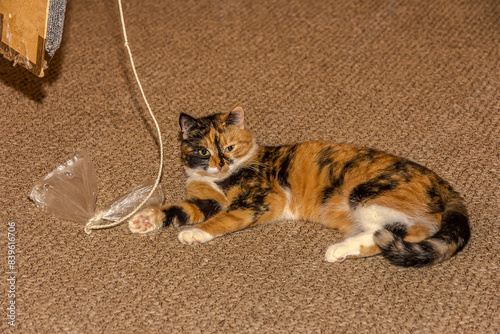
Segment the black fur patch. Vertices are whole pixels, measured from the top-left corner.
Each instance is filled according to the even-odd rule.
[[[336,193],[340,190],[344,180],[343,177],[339,177],[335,178],[332,178],[330,185],[322,190],[322,204],[326,203],[329,198],[330,198]]]
[[[206,220],[207,219],[213,216],[218,213],[222,210],[222,206],[216,201],[211,199],[191,199],[187,201],[187,202],[191,203],[197,206],[199,210],[203,213],[203,214]]]
[[[214,182],[224,190],[226,190],[236,185],[241,183],[242,180],[246,180],[250,179],[255,176],[256,172],[255,170],[246,168],[242,168],[232,174],[228,177],[224,179]]]
[[[168,227],[169,225],[180,226],[186,225],[189,221],[189,217],[180,206],[173,206],[164,211],[165,215],[165,217],[163,220],[163,227]]]
[[[282,155],[282,147],[279,146],[275,147],[270,146],[266,147],[262,147],[259,153],[259,156],[258,161],[259,161],[268,165],[271,166],[275,165],[279,159]],[[273,172],[276,173],[276,171]]]
[[[322,170],[327,167],[331,166],[333,163],[333,157],[332,157],[336,150],[333,146],[329,146],[328,147],[322,148],[318,154],[317,155],[317,162],[319,169],[320,174]]]
[[[256,191],[251,193],[247,192],[242,193],[235,198],[227,209],[227,213],[233,211],[240,209],[250,209],[253,211],[267,211],[268,205],[264,201],[268,192],[262,191]]]
[[[429,213],[433,214],[437,213],[441,213],[444,212],[445,208],[445,203],[441,195],[438,191],[435,186],[430,186],[427,190],[427,195],[429,202]]]
[[[220,160],[221,163],[222,161],[222,165],[219,165],[222,167],[224,163],[225,158],[226,158],[223,152],[223,150],[220,146],[220,142],[218,136],[216,135],[215,134],[214,143],[216,147],[218,152],[218,156]]]
[[[467,243],[470,238],[471,233],[467,215],[461,212],[455,211],[450,210],[449,212],[448,210],[444,212],[442,219],[442,224],[439,231],[432,237],[435,238],[440,239],[448,243],[455,243],[457,246],[457,252],[463,249]]]
[[[206,156],[201,155],[198,151],[204,148],[195,144],[191,146],[191,145],[187,143],[183,145],[190,145],[191,147],[191,153],[183,155],[182,157],[183,163],[186,166],[190,168],[197,168],[201,167],[206,170],[208,168],[210,159],[210,155]]]
[[[241,193],[235,198],[227,209],[227,212],[238,210],[249,210],[253,212],[253,224],[258,220],[260,216],[269,210],[269,205],[265,201],[266,197],[271,191],[271,189],[253,188],[255,189],[247,189]]]
[[[407,234],[407,227],[403,224],[397,223],[393,223],[395,224],[386,225],[384,228],[397,236],[401,237],[399,238],[404,238]]]
[[[405,182],[409,182],[414,175],[416,174],[416,170],[418,165],[408,160],[404,159],[401,159],[397,161],[392,165],[385,169],[388,172],[393,173],[399,177]]]
[[[372,150],[366,150],[348,161],[340,168],[340,172],[335,173],[336,165],[335,161],[331,160],[330,175],[330,182],[329,186],[325,187],[322,192],[322,204],[326,203],[327,200],[341,190],[346,174],[354,169],[364,162],[372,162],[374,158],[376,151]]]
[[[288,150],[285,154],[279,164],[277,178],[279,183],[281,187],[286,188],[290,188],[290,184],[288,181],[289,171],[293,163],[293,159],[295,155],[296,151],[296,147],[295,145],[291,147]]]
[[[360,203],[367,200],[375,198],[381,195],[383,193],[395,189],[399,184],[398,180],[394,178],[392,174],[385,173],[366,182],[360,184],[355,187],[351,192],[349,196],[349,203],[352,207],[356,207]]]

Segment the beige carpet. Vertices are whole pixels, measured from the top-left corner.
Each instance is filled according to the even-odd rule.
[[[113,1],[69,1],[63,40],[42,81],[5,60],[0,60],[0,127],[1,231],[2,268],[7,268],[7,222],[16,222],[16,328],[7,325],[8,274],[1,279],[2,310],[0,332],[37,333],[494,333],[500,332],[499,232],[500,4],[497,0],[473,1],[259,1],[231,0],[123,1],[130,43],[144,88],[161,126],[166,151],[162,184],[168,204],[183,200],[185,175],[179,163],[177,136],[180,111],[196,116],[229,110],[239,104],[245,107],[248,126],[259,143],[268,145],[320,139],[357,143],[401,155],[434,169],[462,193],[470,210],[472,238],[465,250],[447,263],[422,269],[399,269],[378,256],[331,265],[322,260],[327,246],[342,238],[337,232],[305,222],[286,222],[257,227],[194,247],[181,245],[176,238],[179,229],[169,229],[153,236],[140,237],[130,234],[125,226],[86,235],[81,224],[57,220],[41,212],[27,197],[34,182],[81,150],[88,151],[97,167],[99,208],[145,179],[156,176],[159,158],[154,128],[142,102],[123,45],[117,4]]]

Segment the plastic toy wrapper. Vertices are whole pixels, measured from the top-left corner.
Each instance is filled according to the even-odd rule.
[[[43,178],[36,182],[29,196],[34,203],[45,212],[63,220],[67,220],[87,224],[90,220],[94,224],[98,224],[101,220],[118,221],[133,211],[147,197],[154,185],[154,180],[147,180],[114,201],[103,210],[96,212],[96,202],[97,196],[96,175],[94,166],[86,153],[76,156],[51,172]],[[159,185],[142,208],[150,207],[159,208],[163,202],[164,196]]]

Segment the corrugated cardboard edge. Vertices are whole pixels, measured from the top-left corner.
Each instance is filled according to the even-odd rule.
[[[12,61],[14,61],[14,65],[20,64],[31,72],[39,77],[44,77],[45,60],[44,62],[45,48],[45,40],[42,36],[38,35],[38,39],[36,49],[37,50],[35,63],[28,59],[2,40],[0,40],[0,53],[6,58]],[[3,36],[3,32],[4,14],[0,12],[0,36]],[[45,28],[46,30],[46,23]]]

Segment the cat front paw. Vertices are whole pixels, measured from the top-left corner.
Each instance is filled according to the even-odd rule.
[[[178,239],[181,243],[185,244],[190,245],[198,243],[203,243],[211,240],[215,238],[210,234],[209,233],[197,228],[191,228],[181,231],[178,235]]]
[[[153,232],[161,228],[163,223],[163,214],[160,209],[154,208],[148,208],[140,211],[132,217],[129,221],[128,225],[129,229],[132,233],[145,234]]]

